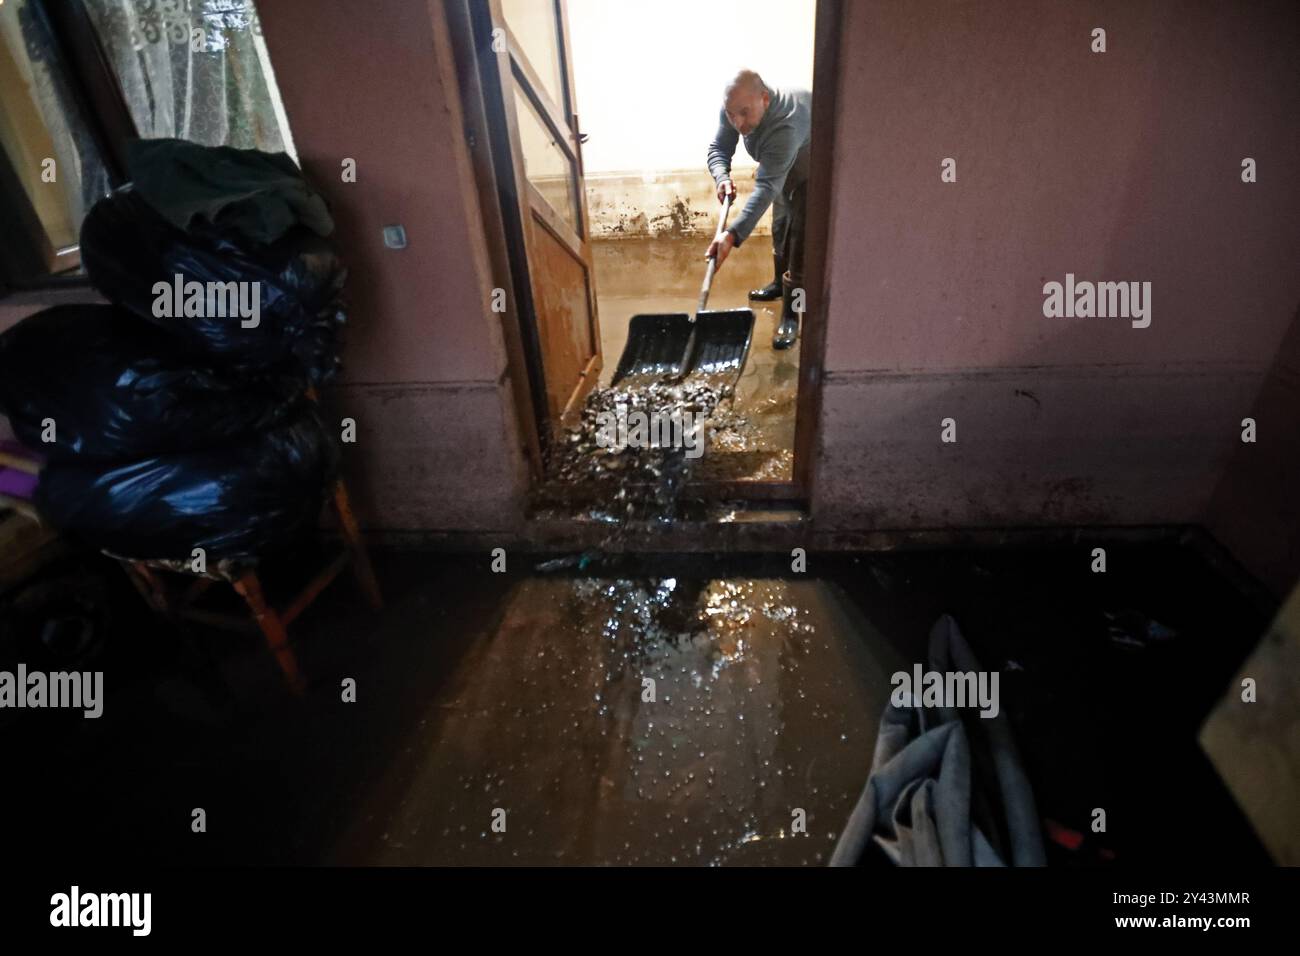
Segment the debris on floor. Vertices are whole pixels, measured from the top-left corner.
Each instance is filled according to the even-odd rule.
[[[693,451],[701,441],[704,455],[712,438],[711,415],[731,395],[730,388],[718,382],[696,377],[682,382],[627,380],[619,385],[594,390],[587,398],[580,421],[561,438],[552,471],[567,486],[580,485],[585,497],[594,495],[601,503],[593,511],[616,521],[671,521],[675,516],[675,504],[700,455]]]

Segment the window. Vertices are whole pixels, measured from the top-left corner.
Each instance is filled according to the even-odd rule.
[[[0,176],[6,195],[5,233],[22,247],[3,250],[21,272],[28,274],[63,271],[80,265],[76,252],[80,222],[91,205],[110,190],[109,175],[99,142],[77,100],[68,67],[41,5],[33,0],[7,0],[0,7],[0,146],[9,166]]]
[[[75,276],[79,266],[77,237],[85,212],[101,196],[123,181],[125,144],[130,138],[172,137],[213,145],[295,153],[253,0],[0,0],[0,249],[0,282],[12,287],[39,284],[58,274]]]
[[[582,235],[573,164],[523,89],[515,81],[513,88],[526,177],[548,203],[578,235]]]

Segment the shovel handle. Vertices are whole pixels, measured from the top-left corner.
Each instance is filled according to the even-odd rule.
[[[696,312],[704,310],[710,293],[711,285],[716,269],[716,253],[708,258],[708,264],[698,303]],[[733,194],[727,194],[724,200],[717,230],[713,241],[720,241],[725,233],[730,210],[733,199]]]

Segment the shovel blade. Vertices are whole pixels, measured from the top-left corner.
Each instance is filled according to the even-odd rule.
[[[697,313],[696,320],[697,330],[691,354],[686,357],[685,375],[717,376],[734,380],[738,377],[745,364],[751,344],[755,318],[752,309],[708,310]]]
[[[630,321],[627,340],[612,380],[616,384],[630,378],[675,378],[683,373],[685,365],[685,352],[690,336],[692,325],[690,315],[683,313],[634,315]]]

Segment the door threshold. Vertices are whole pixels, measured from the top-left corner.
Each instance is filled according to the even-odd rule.
[[[797,501],[802,498],[794,481],[740,480],[721,481],[713,480],[687,481],[680,496],[681,501],[723,502],[759,502]],[[552,507],[582,509],[609,503],[611,484],[594,480],[581,481],[550,479],[538,484],[531,493],[532,510]],[[650,481],[629,481],[618,484],[617,489],[626,491],[630,497],[643,501],[653,494],[656,486]]]
[[[527,539],[542,550],[598,550],[609,553],[647,551],[763,551],[799,545],[807,536],[811,522],[804,502],[788,500],[760,501],[680,500],[680,514],[671,520],[638,518],[624,519],[602,505],[547,507],[535,508],[527,517]]]

